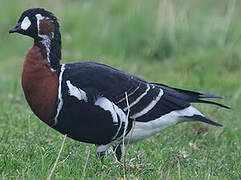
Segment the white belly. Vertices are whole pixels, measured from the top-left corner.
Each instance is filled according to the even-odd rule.
[[[189,107],[182,110],[179,110],[173,111],[156,119],[146,122],[137,122],[139,121],[134,122],[134,125],[132,129],[125,138],[127,143],[128,142],[133,143],[144,139],[158,133],[163,130],[178,123],[183,121],[184,119],[180,117],[187,116],[191,116],[195,114],[202,115],[197,109],[191,106],[189,106]]]

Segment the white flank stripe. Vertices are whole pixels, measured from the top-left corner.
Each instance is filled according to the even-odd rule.
[[[95,103],[95,105],[99,106],[106,111],[109,111],[111,113],[113,120],[113,122],[118,123],[117,115],[116,113],[116,109],[114,108],[114,104],[106,98],[104,97],[100,97],[100,99],[99,97]]]
[[[136,91],[137,90],[138,90],[140,86],[138,85],[136,89],[127,95],[127,97],[128,97],[135,93]],[[126,97],[123,98],[117,102],[117,104],[123,101],[124,100],[126,100]]]
[[[145,114],[151,110],[158,102],[161,98],[163,94],[163,90],[161,88],[158,95],[152,102],[151,100],[151,102],[148,106],[139,112],[129,117],[133,119],[134,119],[139,117]]]
[[[192,106],[190,106],[182,110],[178,110],[175,112],[178,112],[180,116],[190,116],[190,117],[194,115],[199,115],[204,117],[204,115],[202,113]]]
[[[147,87],[146,91],[133,102],[129,105],[129,107],[124,108],[124,111],[127,111],[128,108],[130,108],[139,102],[141,99],[142,98],[145,96],[150,89],[150,85],[148,84],[147,83]]]
[[[183,121],[182,117],[185,116],[189,116],[198,115],[205,116],[201,113],[195,108],[191,106],[188,107],[182,110],[179,110],[173,111],[156,119],[148,121],[149,122],[141,122],[135,121],[135,125],[131,131],[130,132],[132,131],[132,133],[130,133],[125,137],[130,140],[130,143],[132,143],[143,139],[147,137],[149,137],[173,125],[174,125],[179,122]]]
[[[86,93],[86,92],[79,88],[78,88],[71,84],[70,80],[67,80],[66,82],[69,89],[69,91],[68,91],[70,95],[70,96],[74,96],[75,97],[79,100],[84,100],[86,103],[88,100]]]
[[[58,103],[57,112],[55,118],[55,124],[53,125],[56,125],[58,121],[58,116],[61,110],[63,105],[62,92],[62,87],[61,89],[62,83],[62,78],[65,68],[65,64],[62,64],[61,69],[61,71],[59,76],[59,80],[58,95]]]
[[[125,124],[125,130],[127,128],[128,122],[127,116],[125,114],[120,108],[115,105],[116,106],[114,106],[116,110],[117,116],[119,116],[120,122],[119,127],[116,133],[113,137],[112,139],[115,139],[117,136],[122,126],[123,121]],[[123,131],[123,135],[124,137],[124,133]]]
[[[118,123],[118,117],[119,115],[120,122],[119,127],[116,133],[113,137],[112,139],[115,139],[117,136],[122,126],[123,121],[125,124],[125,128],[126,128],[128,124],[128,120],[127,117],[123,111],[117,106],[106,98],[104,97],[100,97],[100,99],[99,97],[95,103],[96,106],[100,106],[102,108],[106,111],[109,111],[111,114],[113,121],[115,124]]]

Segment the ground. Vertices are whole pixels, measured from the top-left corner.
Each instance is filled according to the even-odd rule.
[[[138,0],[127,1],[123,0],[90,1],[86,0],[77,1],[71,0],[34,1],[0,0],[1,4],[0,19],[0,47],[1,51],[0,56],[0,175],[6,179],[46,179],[50,174],[60,149],[64,137],[37,119],[33,114],[25,101],[20,81],[22,66],[26,52],[32,45],[32,39],[15,34],[10,36],[7,31],[15,24],[23,10],[33,7],[43,7],[53,12],[58,17],[61,28],[63,44],[63,63],[82,61],[95,61],[104,63],[129,72],[151,81],[167,84],[171,86],[204,92],[223,96],[224,100],[218,101],[233,108],[228,110],[208,105],[195,105],[209,118],[222,124],[222,128],[210,126],[206,124],[194,122],[190,123],[183,123],[167,129],[157,135],[136,144],[125,147],[125,170],[122,163],[116,163],[111,151],[105,158],[102,167],[100,162],[95,160],[95,146],[77,142],[67,138],[57,165],[52,175],[52,179],[79,179],[80,177],[94,179],[156,179],[241,179],[241,128],[240,124],[241,110],[241,55],[240,51],[241,45],[240,39],[241,35],[241,2],[233,0],[206,0],[195,2],[188,0],[181,1],[173,0],[156,0],[152,1]]]

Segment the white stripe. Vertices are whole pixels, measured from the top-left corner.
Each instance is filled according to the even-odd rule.
[[[74,96],[75,97],[79,100],[84,100],[86,103],[88,100],[86,93],[86,92],[79,88],[78,88],[71,84],[70,80],[67,80],[66,82],[69,89],[69,91],[68,91],[70,95],[70,96]]]
[[[112,139],[115,139],[119,132],[122,126],[123,121],[125,124],[125,128],[127,128],[128,122],[127,116],[125,114],[120,108],[106,98],[104,97],[100,97],[100,99],[99,97],[95,103],[95,105],[99,106],[105,110],[105,111],[109,111],[111,114],[113,121],[115,124],[118,123],[118,117],[119,115],[120,122],[119,127],[116,133],[113,137]]]
[[[130,108],[139,102],[141,99],[142,98],[145,96],[150,89],[150,85],[148,84],[147,83],[147,87],[146,91],[133,102],[129,105],[129,107],[124,108],[124,112],[125,111],[129,108]]]
[[[46,17],[44,17],[40,14],[36,14],[35,16],[37,20],[38,36],[42,38],[44,40],[40,41],[44,46],[45,46],[47,55],[47,61],[51,66],[50,55],[51,40],[54,37],[54,32],[51,33],[52,35],[50,40],[50,37],[46,35],[41,34],[39,33],[40,31],[40,27],[39,25],[41,20],[45,19],[49,19]],[[50,70],[53,72],[57,71],[51,67]]]
[[[118,121],[115,109],[112,102],[108,100],[108,99],[104,97],[100,97],[100,99],[99,97],[95,103],[96,106],[99,106],[106,111],[109,111],[111,113],[113,120],[113,122],[118,123]]]
[[[127,97],[128,97],[135,93],[136,91],[137,90],[138,90],[140,86],[138,85],[136,89],[127,95]],[[117,104],[124,100],[126,100],[126,97],[123,98],[116,103]]]
[[[119,116],[120,122],[119,127],[116,133],[113,137],[112,140],[116,138],[117,136],[118,135],[123,123],[125,123],[125,125],[124,129],[125,129],[127,129],[128,124],[128,120],[126,115],[119,107],[115,106],[114,106],[116,109],[117,116]],[[125,136],[124,135],[125,130],[123,131],[123,135],[121,136]]]
[[[194,107],[192,106],[190,106],[182,110],[177,110],[176,113],[177,111],[180,115],[181,116],[190,116],[190,117],[194,115],[199,115],[204,117],[204,115]]]
[[[189,116],[198,115],[205,116],[197,110],[197,109],[192,106],[190,106],[182,110],[179,110],[173,111],[156,119],[148,121],[149,122],[141,122],[135,121],[135,125],[128,135],[127,134],[126,139],[130,141],[130,143],[132,143],[143,139],[147,137],[149,137],[171,126],[177,124],[175,123],[181,122],[183,121],[182,117],[185,116]]]
[[[44,39],[48,39],[49,37],[47,35],[43,35],[39,33],[40,31],[40,21],[46,18],[44,17],[40,14],[36,14],[35,16],[37,20],[38,36]]]
[[[133,119],[134,119],[139,117],[145,114],[151,110],[158,102],[161,98],[163,94],[163,90],[161,88],[158,95],[152,102],[151,100],[151,102],[148,106],[139,112],[129,117]]]
[[[40,14],[36,14],[35,16],[37,20],[38,35],[40,37],[44,39],[48,39],[52,38],[50,39],[54,38],[54,32],[51,32],[51,36],[46,35],[42,34],[40,34],[40,21],[44,19],[50,20],[49,19],[48,17],[45,17]]]
[[[99,106],[105,110],[106,111],[110,111],[111,114],[113,119],[113,122],[118,123],[118,118],[117,116],[118,114],[121,121],[126,121],[126,116],[122,110],[112,102],[108,100],[108,99],[104,97],[100,97],[100,99],[99,97],[95,103],[95,105]]]
[[[62,64],[61,69],[61,71],[59,76],[59,80],[58,95],[58,102],[59,100],[58,104],[57,111],[55,118],[55,124],[53,125],[56,125],[58,121],[58,116],[61,110],[63,105],[62,92],[62,87],[61,89],[62,83],[62,76],[64,72],[65,68],[65,64]]]

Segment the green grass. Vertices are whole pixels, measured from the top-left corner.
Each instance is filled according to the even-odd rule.
[[[32,39],[17,35],[9,35],[8,31],[16,22],[23,10],[32,7],[44,7],[53,12],[60,20],[63,44],[63,63],[82,61],[95,61],[102,62],[142,77],[151,81],[162,83],[177,87],[220,95],[226,98],[219,101],[232,107],[231,111],[207,105],[196,105],[200,110],[210,118],[223,124],[223,128],[219,128],[196,122],[190,123],[183,123],[165,130],[159,134],[143,141],[128,147],[126,157],[126,179],[241,179],[241,128],[240,124],[241,110],[241,55],[240,51],[241,45],[240,39],[241,35],[241,2],[232,0],[208,0],[198,1],[186,0],[182,1],[172,0],[155,0],[151,1],[139,0],[118,0],[94,1],[84,0],[20,1],[14,0],[8,1],[0,0],[1,5],[0,18],[0,127],[0,173],[3,179],[46,179],[49,175],[55,161],[64,137],[38,120],[30,110],[24,98],[20,83],[22,66],[26,52],[32,45]],[[53,174],[52,179],[80,179],[83,175],[83,171],[90,149],[90,153],[87,164],[85,179],[120,179],[124,177],[123,166],[115,162],[111,152],[106,156],[103,167],[95,158],[95,146],[77,142],[67,138],[58,165]]]

